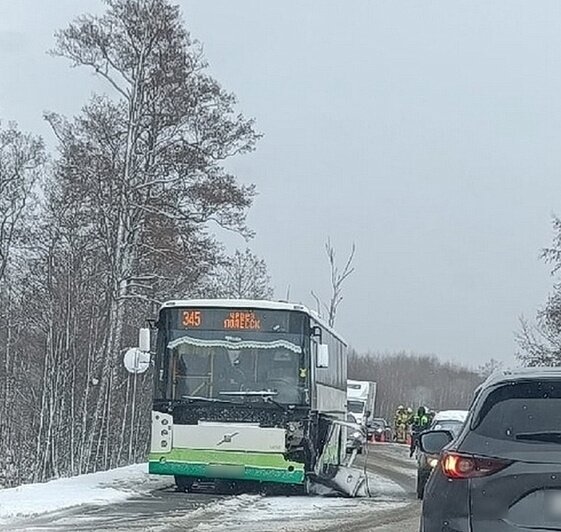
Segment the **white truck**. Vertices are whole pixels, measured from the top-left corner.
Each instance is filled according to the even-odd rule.
[[[353,416],[357,423],[368,426],[374,416],[376,396],[376,382],[367,381],[347,380],[347,410],[348,414]]]

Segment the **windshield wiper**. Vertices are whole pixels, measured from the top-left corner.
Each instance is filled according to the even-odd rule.
[[[280,403],[276,401],[270,396],[264,396],[263,398],[264,402],[267,402],[272,404],[276,406],[285,412],[290,412],[290,410],[287,406]]]
[[[262,398],[264,402],[273,404],[285,412],[289,412],[288,407],[278,402],[273,399],[274,396],[278,395],[278,392],[269,390],[264,390],[260,391],[241,391],[223,392],[219,392],[220,395],[238,396],[245,397],[257,397]]]
[[[183,400],[194,401],[208,402],[217,403],[230,403],[232,402],[224,399],[209,398],[200,396],[194,396],[184,395],[180,398]]]
[[[219,392],[219,395],[233,396],[250,397],[272,397],[278,395],[278,392],[269,390],[264,390],[260,391],[223,391]]]
[[[543,431],[541,432],[536,432],[520,433],[515,436],[515,440],[528,441],[532,441],[550,443],[557,443],[561,444],[561,431]]]

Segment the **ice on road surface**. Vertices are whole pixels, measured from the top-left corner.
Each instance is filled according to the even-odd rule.
[[[339,524],[344,525],[351,514],[356,518],[364,517],[380,511],[397,509],[406,505],[405,489],[386,477],[369,474],[369,486],[372,498],[353,499],[340,497],[297,496],[279,497],[264,497],[244,495],[223,502],[215,503],[221,512],[216,512],[216,508],[208,507],[197,511],[209,514],[207,518],[194,529],[197,532],[225,531],[234,532],[255,532],[265,530],[269,532],[310,531],[318,531]],[[175,526],[164,530],[180,530],[182,523],[174,522]],[[194,518],[192,514],[185,516],[185,525]]]
[[[162,478],[148,476],[146,464],[137,464],[126,467],[68,478],[62,478],[43,483],[29,484],[7,489],[0,489],[0,525],[4,524],[11,519],[57,511],[72,507],[86,504],[91,505],[103,505],[116,503],[133,496],[151,491],[162,485]]]
[[[226,530],[234,531],[241,530],[319,530],[325,524],[341,521],[351,512],[356,516],[360,514],[399,507],[403,503],[404,489],[386,477],[369,474],[369,486],[373,499],[350,499],[339,497],[317,497],[305,496],[263,497],[259,495],[244,495],[226,498],[188,511],[178,518],[177,513],[168,521],[165,516],[159,516],[161,526],[149,526],[150,530],[173,530],[199,522],[195,529],[199,532]],[[170,484],[170,478],[154,477],[147,474],[146,463],[108,471],[36,484],[30,484],[11,489],[0,490],[0,526],[5,525],[12,519],[50,513],[82,505],[110,505],[119,503],[131,497],[137,497]],[[79,520],[82,524],[85,516],[80,516]],[[65,522],[73,520],[70,514]],[[187,498],[190,494],[180,494]]]
[[[396,509],[407,504],[406,502],[387,499],[350,499],[346,498],[294,496],[288,497],[268,497],[253,499],[242,496],[229,501],[227,505],[221,504],[221,514],[198,525],[194,530],[198,532],[224,531],[235,532],[256,532],[265,530],[269,532],[308,531],[318,531],[338,523],[342,525],[346,522],[351,514],[356,518],[384,510]],[[189,521],[189,516],[185,516],[185,523]]]
[[[418,524],[418,506],[414,497],[415,462],[407,457],[409,449],[390,445],[374,446],[359,461],[367,474],[371,498],[357,498],[309,496],[265,496],[257,494],[227,495],[204,493],[181,493],[174,490],[173,477],[149,476],[145,465],[137,465],[99,473],[23,486],[14,489],[0,490],[0,529],[40,532],[70,532],[99,530],[137,532],[212,532],[298,532],[341,531],[362,532],[367,530],[405,532],[416,532]],[[399,527],[402,522],[409,526]]]

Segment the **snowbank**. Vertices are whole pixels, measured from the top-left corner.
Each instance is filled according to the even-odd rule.
[[[102,505],[118,502],[138,494],[153,490],[161,484],[161,478],[154,479],[147,474],[147,464],[137,464],[121,468],[69,478],[62,478],[43,483],[23,485],[15,488],[5,489],[0,489],[0,524],[15,517],[22,517],[61,510],[69,507],[87,504]]]

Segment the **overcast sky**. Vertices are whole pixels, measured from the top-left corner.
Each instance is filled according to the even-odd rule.
[[[191,35],[203,42],[213,75],[238,96],[242,112],[255,118],[264,137],[255,153],[231,163],[242,180],[257,184],[259,194],[248,220],[258,234],[250,246],[267,260],[280,298],[291,285],[291,299],[311,304],[310,290],[329,295],[328,270],[322,245],[329,235],[343,260],[353,241],[357,245],[356,273],[349,279],[336,327],[360,350],[409,350],[475,365],[492,357],[510,361],[515,350],[514,336],[520,314],[531,316],[544,301],[552,283],[547,267],[538,260],[539,250],[551,242],[551,214],[561,212],[561,3],[557,0],[402,1],[394,0],[185,0],[181,2]],[[104,86],[90,75],[44,53],[53,45],[52,33],[83,11],[101,11],[102,5],[98,0],[0,0],[0,117],[44,135],[49,143],[55,142],[41,117],[44,110],[75,114],[91,94]],[[244,246],[243,240],[229,240],[230,245]]]

